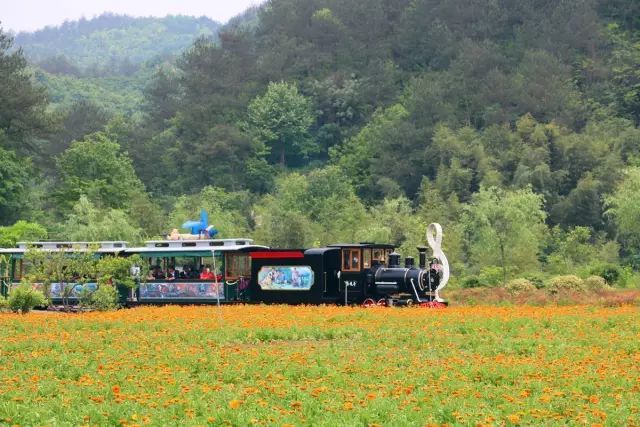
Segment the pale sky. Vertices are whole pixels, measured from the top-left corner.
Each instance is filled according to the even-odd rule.
[[[251,6],[261,4],[263,0],[93,0],[0,0],[0,24],[6,32],[10,30],[14,32],[38,30],[46,26],[54,26],[62,24],[66,20],[76,20],[84,16],[87,20],[106,12],[136,16],[151,16],[162,17],[168,15],[206,16],[212,19],[223,23]]]

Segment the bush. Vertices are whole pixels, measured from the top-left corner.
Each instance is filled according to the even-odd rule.
[[[524,279],[528,280],[531,283],[538,289],[540,289],[544,288],[544,275],[535,273],[531,273],[524,276]]]
[[[9,304],[6,298],[0,296],[0,312],[7,311],[9,308]]]
[[[28,312],[35,307],[45,305],[47,301],[43,293],[33,288],[28,283],[23,283],[12,289],[8,298],[8,304],[11,310],[15,312],[27,313]]]
[[[481,268],[479,278],[479,282],[484,286],[494,286],[502,284],[504,279],[504,272],[502,268],[498,266],[486,266]],[[507,278],[510,272],[509,269],[507,269]]]
[[[602,277],[608,285],[613,286],[619,282],[623,273],[622,269],[620,266],[613,264],[600,264],[590,269],[589,274]]]
[[[483,286],[480,282],[478,277],[474,275],[466,277],[462,280],[461,287],[464,288],[474,288],[481,287]]]
[[[574,275],[566,275],[562,276],[557,276],[550,279],[546,286],[547,291],[552,294],[556,294],[560,292],[569,291],[574,291],[581,292],[586,290],[585,285],[583,280],[578,277]]]
[[[592,291],[596,291],[603,290],[608,288],[607,284],[604,278],[599,276],[590,276],[584,280],[584,285],[587,290]]]
[[[523,293],[536,291],[536,286],[527,279],[513,279],[506,284],[505,288],[510,294],[514,295],[518,295]]]
[[[92,294],[91,301],[91,307],[97,310],[102,311],[115,310],[118,306],[119,295],[115,286],[108,284],[103,284]]]

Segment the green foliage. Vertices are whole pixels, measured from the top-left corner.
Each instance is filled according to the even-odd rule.
[[[296,173],[281,177],[277,180],[275,193],[264,197],[256,206],[256,224],[255,235],[257,240],[264,242],[288,243],[288,246],[305,246],[335,243],[339,241],[356,241],[374,239],[378,241],[388,241],[395,236],[390,236],[389,221],[390,213],[381,211],[368,214],[363,204],[357,197],[351,184],[339,168],[331,166],[313,171],[306,176]],[[287,236],[287,227],[290,227],[291,239]],[[400,238],[399,245],[404,239]]]
[[[141,266],[143,264],[142,259],[139,255],[135,255],[126,258],[107,256],[101,258],[96,265],[96,271],[98,278],[98,284],[101,288],[104,285],[111,285],[116,288],[122,286],[131,289],[137,287],[136,279],[132,274],[132,268]]]
[[[295,159],[297,155],[306,158],[311,154],[319,151],[317,146],[308,137],[308,131],[314,119],[311,112],[311,105],[308,99],[299,93],[296,85],[290,85],[283,82],[277,83],[271,82],[264,95],[256,97],[248,106],[247,119],[250,130],[257,140],[269,148],[281,165],[285,166],[287,155]]]
[[[526,279],[513,279],[508,282],[505,286],[506,290],[513,295],[518,295],[523,293],[527,293],[535,291],[537,289],[535,285]]]
[[[220,188],[207,186],[197,194],[189,196],[181,196],[175,201],[172,212],[169,216],[168,223],[170,229],[176,228],[182,233],[188,233],[188,230],[180,230],[181,225],[186,221],[199,218],[201,210],[205,209],[208,213],[210,222],[219,232],[219,238],[229,238],[245,236],[249,230],[249,220],[248,215],[250,211],[250,195],[246,192],[228,192]]]
[[[131,199],[133,194],[143,190],[142,184],[137,177],[129,159],[126,153],[122,153],[119,145],[111,140],[103,133],[97,133],[87,137],[84,141],[75,142],[56,160],[61,179],[61,183],[55,196],[61,205],[69,208],[80,199],[81,195],[86,195],[90,201],[102,208],[112,208],[116,209],[126,207]]]
[[[601,264],[596,266],[592,267],[589,273],[596,276],[601,277],[605,280],[608,285],[613,286],[619,283],[623,275],[622,269],[619,265],[611,264]]]
[[[41,284],[45,297],[49,298],[50,288],[52,283],[58,284],[61,288],[62,301],[65,308],[69,308],[69,299],[76,284],[83,284],[88,282],[91,278],[95,277],[95,268],[96,260],[92,251],[81,252],[77,251],[72,253],[63,250],[57,251],[46,251],[35,248],[29,248],[25,254],[25,261],[30,267],[25,277],[27,283],[31,285],[37,284]]]
[[[616,223],[623,245],[631,249],[637,250],[640,246],[640,168],[636,167],[626,169],[624,178],[618,185],[613,193],[606,198],[606,202],[608,206],[607,213],[613,217]]]
[[[87,77],[79,78],[62,74],[52,74],[40,69],[36,68],[34,72],[34,78],[39,84],[47,89],[50,105],[58,109],[69,109],[79,102],[89,102],[96,105],[109,114],[124,115],[133,114],[140,110],[140,105],[143,101],[143,90],[145,82],[149,79],[150,72],[144,68],[131,76],[123,76]],[[63,127],[62,134],[67,131]]]
[[[525,271],[533,269],[538,265],[538,255],[546,229],[544,222],[546,216],[542,208],[542,197],[533,193],[530,189],[513,191],[507,191],[492,187],[488,189],[482,189],[474,195],[472,202],[466,208],[461,219],[469,239],[470,258],[475,265],[498,265],[502,270],[502,282],[506,284],[508,268],[513,268],[517,271]]]
[[[54,73],[82,75],[80,74],[97,75],[130,74],[143,62],[151,59],[158,55],[164,55],[181,51],[201,35],[212,35],[219,29],[219,24],[205,17],[169,16],[163,18],[122,16],[106,13],[89,20],[83,19],[77,22],[67,22],[57,27],[47,27],[33,33],[20,33],[15,41],[23,48],[30,59]]]
[[[607,289],[608,287],[604,278],[599,276],[588,276],[584,281],[584,285],[587,290],[592,291],[598,291]]]
[[[0,224],[6,225],[20,219],[21,214],[29,212],[28,208],[25,204],[25,199],[29,198],[29,185],[32,183],[31,176],[33,172],[29,159],[19,158],[14,152],[6,150],[0,147],[0,181]],[[0,146],[6,140],[4,131],[0,128]]]
[[[10,308],[8,301],[4,296],[0,296],[0,313],[9,310]]]
[[[84,241],[122,240],[134,243],[142,240],[142,230],[133,224],[124,211],[117,209],[98,209],[85,195],[81,195],[62,227],[61,233],[69,240]]]
[[[99,286],[99,288],[91,294],[90,305],[93,309],[100,311],[108,311],[116,309],[118,305],[119,294],[116,286],[104,283]]]
[[[7,301],[9,307],[12,311],[24,314],[36,307],[43,306],[46,304],[46,299],[43,293],[33,288],[27,283],[23,282],[18,286],[14,287],[9,294]]]
[[[557,276],[552,278],[546,283],[545,288],[548,292],[552,294],[556,294],[569,291],[581,292],[586,290],[586,287],[584,281],[578,277],[574,275],[564,275],[562,276]]]
[[[35,139],[45,133],[48,126],[49,116],[45,113],[46,103],[46,95],[43,89],[32,82],[31,75],[21,49],[12,49],[13,41],[0,27],[0,80],[2,84],[0,88],[0,146],[4,149],[12,150],[20,154],[31,154],[37,149]],[[0,159],[8,155],[3,150],[0,154]]]
[[[47,237],[47,231],[41,224],[33,223],[21,220],[10,226],[0,227],[0,247],[15,247],[17,242],[22,241],[36,241],[44,239]]]

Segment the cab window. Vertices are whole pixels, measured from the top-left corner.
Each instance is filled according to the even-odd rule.
[[[361,253],[360,249],[342,249],[342,260],[343,258],[342,267],[342,271],[359,271],[361,267]]]
[[[371,249],[364,249],[362,255],[363,253],[363,268],[370,268],[371,266]]]

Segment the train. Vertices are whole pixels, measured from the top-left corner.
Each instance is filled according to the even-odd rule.
[[[132,247],[122,241],[88,242],[19,242],[16,248],[0,248],[1,293],[6,296],[28,273],[29,265],[24,259],[28,250],[61,251],[71,254],[78,251],[91,251],[97,257],[113,256],[122,257],[139,256],[142,262],[131,270],[136,282],[135,288],[120,289],[121,305],[132,306],[143,304],[219,304],[242,303],[293,304],[323,304],[407,306],[416,304],[427,307],[445,307],[448,303],[439,295],[449,280],[449,263],[441,248],[442,228],[438,223],[432,223],[427,227],[426,239],[431,251],[429,255],[427,246],[418,246],[418,263],[410,255],[402,259],[395,245],[368,242],[335,244],[309,249],[283,249],[259,245],[247,238],[220,239],[202,238],[177,238],[147,241],[144,246]],[[78,302],[83,292],[98,289],[97,280],[85,283],[51,284],[47,288],[49,300],[54,304],[60,304],[64,298],[72,304]]]

